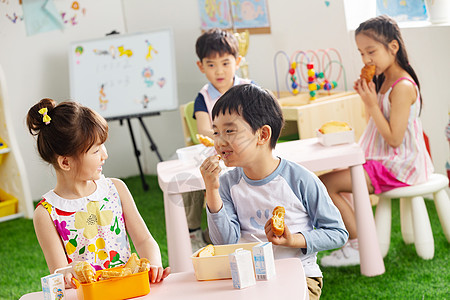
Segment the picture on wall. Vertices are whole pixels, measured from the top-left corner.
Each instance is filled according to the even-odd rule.
[[[399,1],[395,0],[377,0],[376,6],[377,11],[377,15],[381,15],[385,14],[390,16],[398,22],[417,21],[422,21],[427,20],[427,13],[424,0],[405,0]]]
[[[270,26],[268,9],[266,0],[198,0],[199,6],[201,22],[201,30],[207,30],[216,27],[224,29],[231,29],[237,31],[249,30],[250,33],[270,33]]]
[[[230,13],[229,0],[199,0],[200,15],[201,21],[201,26],[202,30],[207,30],[215,27],[224,29],[228,29],[232,28],[232,22]]]

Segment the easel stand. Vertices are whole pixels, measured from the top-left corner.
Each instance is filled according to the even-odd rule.
[[[128,116],[119,119],[120,123],[120,125],[123,125],[124,118],[127,122],[131,138],[133,145],[133,147],[137,162],[138,166],[143,187],[143,188],[146,192],[149,188],[148,184],[146,183],[141,164],[140,159],[141,152],[138,150],[135,139],[131,123],[131,121],[129,121],[133,118],[137,118],[139,121],[150,143],[150,149],[154,152],[155,152],[160,162],[164,161],[163,160],[158,150],[156,145],[151,137],[150,133],[149,132],[142,119],[142,116]],[[151,114],[151,116],[154,115],[160,115],[159,111]]]

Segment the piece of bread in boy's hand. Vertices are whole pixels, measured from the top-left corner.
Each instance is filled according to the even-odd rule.
[[[211,244],[210,244],[206,246],[198,253],[198,257],[205,257],[214,256],[215,252],[214,246]]]
[[[90,283],[95,282],[95,270],[88,262],[84,261],[78,261],[73,267],[75,274],[76,279],[80,281],[80,283]]]
[[[284,207],[280,206],[276,206],[273,211],[272,222],[272,230],[274,234],[278,236],[282,236],[284,232],[285,223],[284,221],[285,211]]]
[[[200,143],[207,147],[211,147],[214,146],[214,142],[210,137],[199,134],[196,134],[196,136]]]
[[[361,69],[361,73],[360,78],[365,80],[367,83],[371,82],[375,74],[376,68],[376,66],[374,65],[366,65]]]

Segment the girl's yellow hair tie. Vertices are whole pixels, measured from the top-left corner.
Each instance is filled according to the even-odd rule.
[[[46,108],[42,108],[38,111],[39,113],[39,114],[43,115],[43,121],[46,125],[50,124],[51,118],[47,113],[48,113],[48,109]]]

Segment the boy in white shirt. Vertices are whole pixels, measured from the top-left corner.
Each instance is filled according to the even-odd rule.
[[[239,55],[239,45],[238,41],[232,32],[217,28],[213,28],[203,33],[197,40],[195,47],[198,58],[197,65],[199,69],[205,76],[208,81],[200,90],[195,100],[193,117],[196,121],[198,133],[211,138],[213,133],[212,126],[211,111],[216,101],[231,87],[239,84],[252,83],[251,80],[240,78],[236,75],[241,59]],[[204,190],[190,192],[182,194],[184,203],[193,252],[210,242],[207,229],[202,234],[201,226],[202,214],[204,206]]]
[[[212,114],[215,148],[219,156],[211,156],[204,161],[200,168],[205,183],[209,233],[214,244],[227,244],[253,241],[251,234],[273,243],[275,259],[290,257],[297,257],[302,260],[311,299],[318,299],[321,293],[322,283],[322,273],[316,261],[316,252],[340,247],[347,241],[348,235],[339,212],[331,200],[324,185],[314,174],[296,163],[272,155],[284,123],[280,107],[276,99],[268,92],[254,85],[246,84],[230,88],[215,104]],[[282,206],[286,209],[285,220],[285,229],[282,236],[277,236],[273,233],[271,223],[272,210],[277,206]],[[237,167],[220,176],[219,155],[227,167]]]

